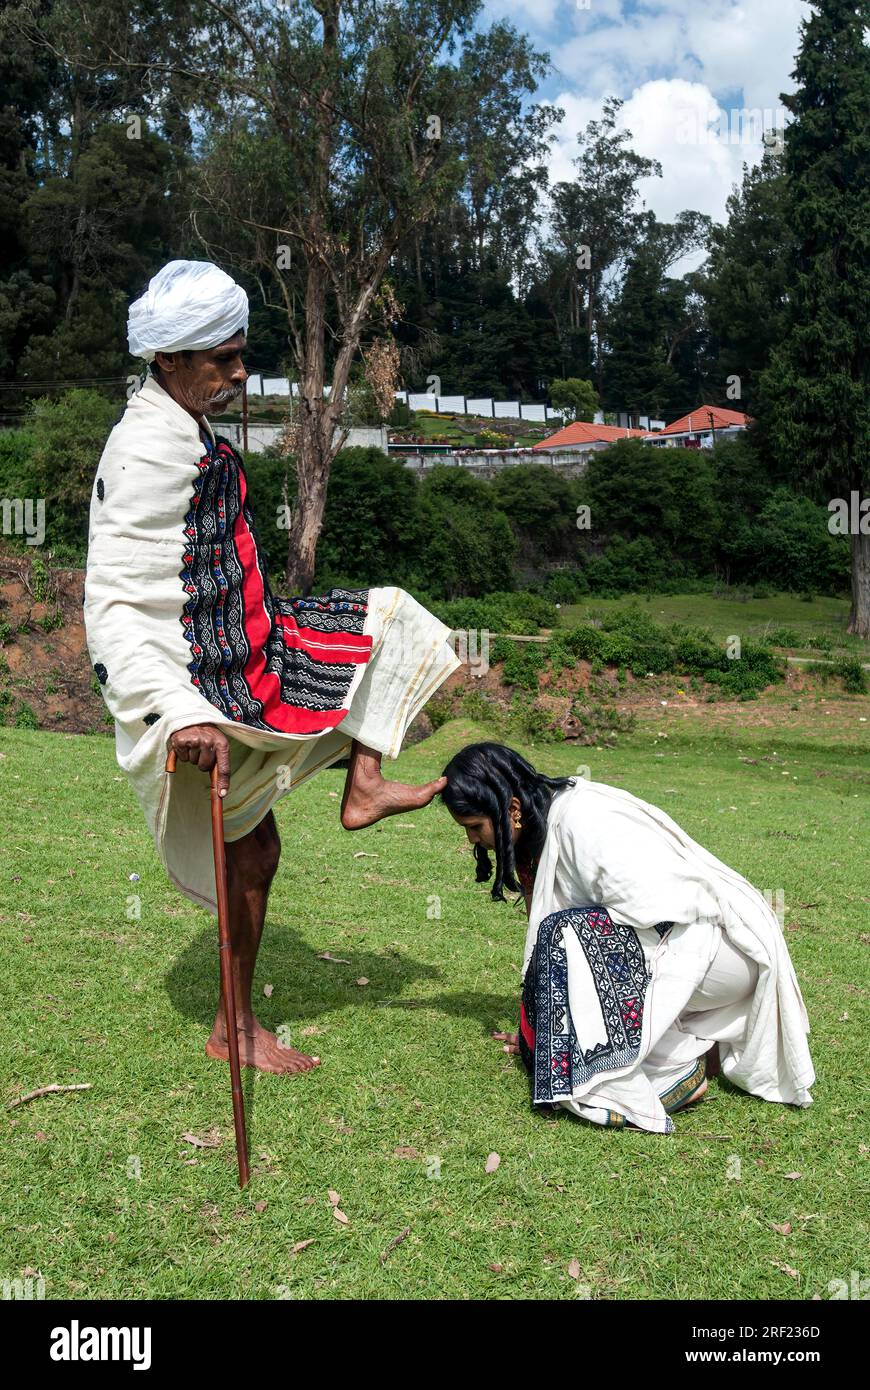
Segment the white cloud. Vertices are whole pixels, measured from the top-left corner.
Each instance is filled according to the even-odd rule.
[[[743,89],[745,105],[777,106],[780,92],[790,90],[800,20],[810,13],[806,0],[695,0],[663,0],[643,10],[627,0],[590,0],[588,10],[566,0],[486,0],[486,18],[507,18],[548,49],[558,70],[576,92],[625,94],[653,77],[681,77],[702,82],[718,95]]]
[[[621,124],[632,133],[631,147],[638,153],[661,163],[663,176],[643,179],[639,187],[642,198],[661,220],[670,221],[683,209],[694,209],[724,221],[726,200],[733,184],[741,182],[743,161],[752,165],[761,155],[761,143],[743,145],[730,143],[731,130],[727,114],[704,84],[677,79],[645,82],[628,97],[621,113]],[[550,166],[551,181],[572,179],[574,171],[571,162],[578,152],[576,134],[588,121],[600,115],[600,102],[563,92],[556,100],[567,112],[559,131]]]
[[[661,220],[670,220],[682,209],[693,208],[722,221],[732,185],[741,181],[743,163],[753,164],[761,157],[760,129],[739,132],[731,125],[730,110],[736,103],[768,113],[763,124],[781,124],[780,92],[790,91],[800,20],[810,12],[806,0],[659,0],[643,11],[624,0],[590,0],[589,10],[563,0],[486,0],[486,18],[508,18],[551,53],[559,90],[545,93],[567,112],[553,147],[550,169],[552,182],[572,178],[577,132],[600,115],[602,100],[609,95],[624,98],[623,121],[633,134],[633,149],[662,163],[663,178],[643,180],[641,195]],[[719,131],[708,132],[708,117],[720,117]]]

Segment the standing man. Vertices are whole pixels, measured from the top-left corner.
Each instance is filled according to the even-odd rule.
[[[115,727],[117,762],[129,776],[170,879],[192,900],[216,912],[208,782],[201,776],[217,764],[223,807],[241,1061],[262,1070],[289,1074],[310,1069],[318,1060],[284,1046],[254,1016],[251,997],[253,972],[281,846],[271,806],[319,769],[351,755],[339,818],[346,829],[361,828],[391,814],[424,808],[445,785],[444,777],[419,787],[385,781],[379,772],[382,755],[397,758],[407,726],[460,661],[448,641],[450,630],[400,588],[334,589],[322,596],[282,599],[273,595],[251,508],[243,460],[209,425],[205,412],[222,408],[243,390],[248,303],[245,291],[213,263],[177,260],[165,265],[129,310],[129,351],[151,364],[149,374],[108,439],[96,473],[91,502],[84,612],[89,652]],[[227,1060],[226,1022],[219,1006],[206,1053]],[[174,777],[163,770],[170,747],[179,759]]]

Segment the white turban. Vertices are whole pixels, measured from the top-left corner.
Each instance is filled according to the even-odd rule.
[[[130,306],[128,321],[128,344],[131,355],[151,362],[157,351],[170,352],[211,348],[224,342],[241,330],[247,331],[249,312],[248,295],[231,277],[210,261],[173,260],[166,264],[151,280],[145,293]]]

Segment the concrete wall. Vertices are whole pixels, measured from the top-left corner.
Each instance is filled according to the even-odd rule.
[[[350,430],[344,447],[359,446],[380,448],[386,455],[388,442],[387,429],[378,427],[359,427]],[[250,423],[248,430],[248,451],[254,453],[264,451],[266,447],[277,442],[282,429],[280,425]],[[220,424],[215,427],[215,432],[224,436],[237,449],[242,449],[242,425],[238,424]]]
[[[404,465],[422,475],[438,464],[466,468],[483,478],[490,478],[506,468],[522,465],[550,465],[563,476],[572,477],[580,476],[585,472],[589,456],[594,449],[584,445],[583,449],[568,449],[543,452],[531,450],[517,450],[466,452],[459,454],[451,452],[437,455],[410,454],[403,458]]]

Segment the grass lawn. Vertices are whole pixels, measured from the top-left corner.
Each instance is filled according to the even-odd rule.
[[[428,438],[435,436],[448,436],[455,447],[476,447],[476,436],[479,431],[487,429],[500,433],[511,433],[511,447],[530,447],[557,430],[559,423],[548,422],[547,428],[543,423],[533,425],[530,430],[513,435],[511,430],[519,421],[510,419],[455,415],[443,415],[437,416],[422,413],[415,415],[413,424],[407,428],[412,432]]]
[[[709,628],[713,635],[723,641],[732,634],[759,639],[779,629],[790,629],[798,639],[795,643],[781,644],[794,654],[819,659],[843,655],[860,655],[864,661],[870,660],[867,643],[846,633],[850,604],[847,598],[816,596],[810,602],[785,593],[773,593],[767,598],[737,597],[742,591],[735,589],[726,597],[716,597],[711,594],[641,595],[634,598],[607,599],[591,597],[578,604],[562,605],[560,615],[562,625],[573,625],[595,615],[605,616],[633,601],[660,624],[683,623]],[[831,645],[831,650],[814,650],[809,644],[818,640]]]
[[[324,1059],[319,1071],[295,1080],[245,1073],[254,1179],[244,1194],[236,1186],[228,1069],[203,1055],[217,990],[216,922],[169,887],[126,780],[115,764],[113,739],[0,729],[1,930],[7,983],[2,1021],[4,1101],[49,1083],[91,1083],[90,1091],[48,1096],[3,1114],[0,1278],[42,1274],[46,1298],[675,1298],[827,1299],[829,1281],[867,1270],[866,1026],[870,932],[867,832],[870,788],[866,700],[853,699],[829,719],[815,703],[775,730],[757,721],[758,705],[708,720],[669,710],[642,718],[635,733],[611,750],[554,745],[522,750],[545,771],[571,773],[578,765],[665,808],[702,843],[765,890],[784,890],[786,934],[811,1016],[815,1106],[804,1112],[771,1105],[715,1081],[697,1112],[677,1117],[673,1136],[610,1132],[532,1113],[525,1073],[487,1035],[496,1027],[515,1026],[524,923],[522,908],[495,904],[473,880],[473,860],[460,832],[441,806],[349,835],[337,823],[342,771],[330,769],[276,808],[284,847],[256,978],[262,1020]],[[416,780],[435,776],[453,751],[486,731],[457,719],[389,765],[389,775]],[[195,1148],[181,1136],[214,1132],[218,1147]],[[328,1189],[338,1192],[348,1225],[333,1217]],[[141,920],[127,919],[130,894],[141,899]],[[491,1152],[502,1157],[496,1172],[484,1172]]]

